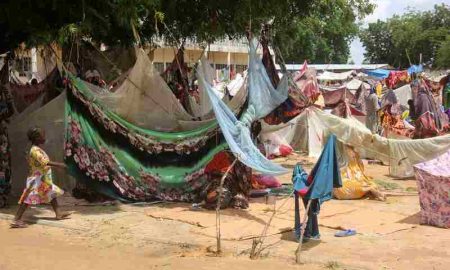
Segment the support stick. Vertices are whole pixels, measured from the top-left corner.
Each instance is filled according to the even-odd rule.
[[[302,245],[304,232],[305,230],[306,224],[308,220],[309,215],[308,214],[312,200],[309,200],[306,207],[305,212],[305,217],[302,224],[301,225],[300,234],[300,238],[298,247],[296,251],[296,263],[299,264],[301,263],[300,256]]]
[[[221,249],[221,240],[220,221],[220,213],[221,203],[223,191],[223,187],[224,181],[228,174],[234,166],[238,160],[237,157],[229,167],[222,177],[220,181],[219,191],[217,204],[216,207],[216,230],[217,250],[217,254],[221,254],[222,250]]]

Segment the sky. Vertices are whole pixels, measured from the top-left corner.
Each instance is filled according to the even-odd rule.
[[[408,7],[420,11],[430,10],[433,9],[435,4],[439,4],[444,3],[450,4],[450,0],[372,0],[377,6],[372,14],[365,18],[363,22],[366,24],[373,22],[375,22],[379,19],[384,20],[391,17],[396,14],[401,15],[407,11]],[[350,51],[351,57],[356,64],[361,64],[364,59],[364,53],[365,51],[363,46],[359,39],[355,39],[351,44]]]

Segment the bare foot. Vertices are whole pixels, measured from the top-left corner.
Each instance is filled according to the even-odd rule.
[[[10,228],[26,228],[29,226],[26,223],[20,220],[15,220],[17,221],[13,221],[10,225]]]
[[[56,215],[56,220],[58,220],[69,219],[71,214],[73,213],[70,212],[66,212],[61,214],[57,216]]]

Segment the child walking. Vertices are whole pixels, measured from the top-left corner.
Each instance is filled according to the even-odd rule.
[[[19,201],[19,208],[11,225],[12,228],[24,228],[28,226],[22,221],[22,217],[28,206],[33,205],[45,204],[50,203],[56,215],[56,219],[59,220],[69,217],[70,213],[62,213],[58,207],[58,203],[56,198],[64,194],[64,191],[54,184],[52,180],[52,167],[65,169],[66,168],[65,164],[50,161],[48,155],[41,149],[46,140],[44,130],[38,127],[36,127],[29,130],[27,134],[28,138],[32,144],[28,157],[29,169],[29,173],[26,182],[26,187]]]

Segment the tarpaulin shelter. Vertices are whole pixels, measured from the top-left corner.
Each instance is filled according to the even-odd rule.
[[[450,150],[442,155],[434,159],[414,165],[414,170],[419,192],[420,205],[421,209],[420,215],[421,217],[421,224],[426,224],[446,228],[450,228],[450,202],[449,198],[450,184]]]
[[[37,101],[16,118],[9,126],[13,154],[12,161],[13,195],[19,195],[23,188],[26,177],[26,152],[30,146],[26,137],[27,129],[37,125],[47,130],[48,142],[43,147],[52,159],[61,162],[65,159],[70,169],[70,175],[55,169],[55,183],[67,190],[72,190],[77,184],[72,176],[89,189],[122,200],[149,200],[154,199],[192,201],[204,191],[209,180],[214,181],[217,177],[216,165],[227,162],[230,157],[213,115],[208,121],[194,121],[190,115],[183,111],[181,105],[159,75],[154,70],[146,55],[138,53],[136,64],[127,77],[114,93],[109,93],[69,74],[69,89],[47,104],[43,105]],[[228,105],[238,115],[246,99],[246,93],[241,97],[240,90]],[[237,173],[245,177],[249,173],[244,170],[245,166],[238,162],[229,176]],[[166,111],[174,112],[166,115]],[[145,126],[153,128],[147,130]]]
[[[317,76],[317,80],[322,81],[345,81],[351,79],[353,75],[356,72],[352,71],[350,71],[339,73],[337,73],[326,71],[321,74]]]
[[[232,132],[232,128],[247,131],[238,136],[239,143],[243,142],[242,138],[247,138],[244,151],[248,151],[253,144],[248,133],[248,124],[257,119],[263,117],[287,98],[287,85],[282,79],[278,89],[273,88],[259,58],[256,54],[256,43],[250,47],[251,58],[248,75],[248,91],[240,91],[226,104],[213,93],[212,97],[218,98],[212,104],[219,104],[206,120],[198,120],[186,111],[153,67],[141,49],[136,51],[136,63],[127,76],[114,93],[105,91],[69,74],[69,86],[67,91],[43,107],[33,112],[12,126],[10,134],[17,138],[13,143],[16,154],[13,160],[15,192],[19,193],[23,186],[24,173],[20,168],[24,166],[27,143],[24,135],[30,126],[38,125],[49,131],[48,138],[52,143],[43,147],[55,161],[60,161],[64,158],[69,167],[70,174],[87,189],[96,191],[110,197],[126,201],[146,201],[155,199],[173,201],[198,201],[211,187],[211,183],[217,183],[223,173],[223,164],[231,164],[234,153],[242,162],[237,162],[227,178],[233,177],[233,192],[246,194],[247,181],[250,170],[243,163],[262,169],[270,167],[281,172],[285,169],[262,159],[253,160],[245,158],[244,154],[249,152],[236,153],[230,138],[236,138],[234,132],[223,138],[222,131]],[[55,182],[64,188],[71,189],[75,184],[67,174],[55,178]],[[242,111],[248,97],[248,109]],[[217,113],[217,107],[223,108],[222,113]],[[242,122],[234,121],[241,115]],[[224,126],[224,121],[233,120]],[[233,153],[228,150],[230,145]]]
[[[364,72],[368,75],[370,76],[382,80],[380,79],[385,79],[389,76],[390,72],[390,70],[382,69],[377,69],[373,70],[365,70]]]
[[[347,87],[343,86],[337,88],[331,87],[320,86],[320,88],[324,101],[326,107],[333,107],[337,105],[338,103],[345,102],[346,100],[350,103],[355,103],[356,99],[355,94],[352,93]]]
[[[362,158],[369,158],[379,160],[390,166],[390,175],[398,178],[410,177],[414,175],[412,166],[416,164],[432,158],[445,152],[450,148],[450,135],[445,135],[432,138],[415,140],[403,139],[388,139],[372,133],[365,125],[353,117],[343,118],[327,113],[315,107],[309,107],[298,116],[287,123],[275,126],[263,125],[262,135],[265,133],[276,132],[287,139],[291,139],[290,145],[296,150],[309,152],[309,156],[315,157],[319,156],[325,144],[324,138],[331,133],[335,134],[338,140],[343,143],[352,146],[360,154]]]
[[[410,75],[414,73],[418,74],[419,73],[423,72],[423,65],[419,64],[421,65],[411,65],[407,70],[408,74]]]
[[[15,110],[19,113],[23,112],[23,111],[41,96],[44,95],[44,102],[48,102],[59,94],[61,90],[62,84],[61,77],[59,71],[56,66],[48,75],[44,80],[36,84],[26,85],[19,85],[14,83],[10,83],[6,85],[13,97]]]

